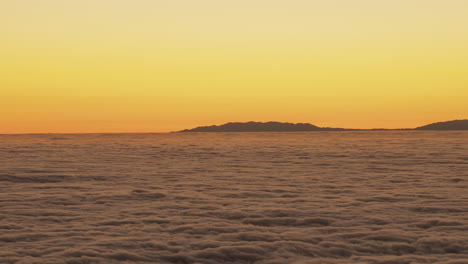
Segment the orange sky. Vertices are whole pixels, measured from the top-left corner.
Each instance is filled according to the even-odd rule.
[[[360,128],[390,128],[413,127],[437,121],[468,118],[468,0],[400,0],[386,1],[364,0],[246,0],[230,1],[208,0],[69,0],[7,0],[0,2],[0,133],[105,132],[166,132],[202,125],[220,124],[231,121],[266,121],[307,122],[321,126]]]

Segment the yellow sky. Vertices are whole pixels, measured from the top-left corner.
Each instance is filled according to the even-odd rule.
[[[361,128],[384,127],[388,128],[413,127],[436,121],[468,118],[468,0],[239,0],[234,1],[200,0],[4,0],[0,2],[0,133],[75,132],[165,132],[202,125],[219,124],[231,121],[268,121],[309,122],[316,125]]]

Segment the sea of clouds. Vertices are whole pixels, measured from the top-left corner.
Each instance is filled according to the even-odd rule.
[[[0,263],[15,264],[174,263],[313,264],[342,263],[408,264],[419,263],[468,264],[468,132],[397,132],[235,133],[99,135],[0,135]]]

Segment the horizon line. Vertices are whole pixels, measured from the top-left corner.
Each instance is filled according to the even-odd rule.
[[[186,130],[191,130],[196,128],[205,127],[220,126],[231,123],[271,123],[269,122],[278,123],[301,124],[308,124],[313,125],[313,124],[305,122],[291,123],[293,122],[267,121],[263,122],[259,121],[235,122],[231,121],[220,125],[207,125],[199,126],[191,128],[187,128],[180,130],[176,131],[156,132],[96,132],[36,132],[14,133],[0,133],[0,135],[42,135],[65,134],[73,135],[78,134],[162,134],[177,133]],[[342,129],[344,130],[332,131],[242,131],[242,133],[246,133],[251,132],[251,133],[260,132],[337,132],[360,131],[371,131],[394,130],[418,130],[415,128],[422,127],[418,126],[413,128],[355,128],[328,127],[330,126],[316,126],[320,128]],[[455,121],[459,121],[468,120],[468,119],[453,119],[455,120],[433,122],[422,126],[438,123],[441,123]],[[218,132],[221,133],[229,133],[229,131],[224,132]],[[195,133],[205,133],[203,132],[192,132]],[[215,132],[208,132],[211,133],[217,133]]]

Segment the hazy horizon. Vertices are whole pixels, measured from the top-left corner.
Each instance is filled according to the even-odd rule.
[[[214,126],[212,125],[218,126],[223,125],[228,123],[221,124],[207,124],[194,127],[187,127],[174,131],[164,131],[160,132],[152,131],[138,131],[116,132],[43,132],[21,133],[0,133],[0,135],[12,135],[45,134],[149,134],[170,133],[177,132],[181,131],[185,129],[192,129],[197,127]],[[367,130],[371,131],[372,130],[376,130],[380,129],[387,130],[412,130],[416,128],[424,125],[428,125],[429,124],[425,124],[413,127],[399,128],[389,128],[379,127],[367,128],[345,127],[317,126],[323,128],[339,128],[350,129],[363,130],[363,131]],[[230,123],[242,123],[255,122],[264,123],[271,122],[290,123],[294,122],[280,121],[247,121],[243,122],[231,121]],[[293,124],[301,123],[305,123],[315,125],[314,123],[304,122],[298,122]],[[285,132],[306,132],[308,131],[282,131]],[[442,122],[446,122],[444,121],[438,121],[432,123]],[[460,120],[468,120],[468,119],[457,119]],[[452,121],[451,119],[446,121]],[[257,132],[262,132],[261,130]],[[332,132],[331,130],[327,132]],[[310,132],[314,131],[309,131]]]

